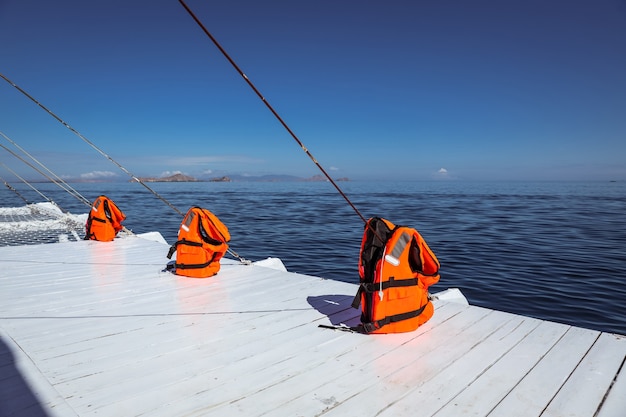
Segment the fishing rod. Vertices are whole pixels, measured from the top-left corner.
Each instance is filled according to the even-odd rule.
[[[183,0],[178,0],[189,14],[220,51],[256,94],[302,149],[331,183],[339,193],[347,202],[366,225],[367,221],[365,218],[339,187],[336,183],[310,152],[296,135],[255,86],[246,75],[224,49],[193,12],[186,4]]]
[[[140,184],[175,211],[182,216],[185,214],[177,208],[171,203],[147,185],[139,178],[133,174],[116,161],[75,129],[25,91],[0,72],[0,77],[32,101],[67,128],[73,133],[99,153],[117,166],[124,172],[132,178],[132,180]],[[242,257],[229,247],[227,252],[241,261],[244,264],[250,264],[251,262]]]

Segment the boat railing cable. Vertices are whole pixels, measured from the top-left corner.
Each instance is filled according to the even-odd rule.
[[[4,75],[0,72],[0,77],[19,91],[67,128],[73,133],[99,153],[131,177],[132,180],[140,184],[156,197],[182,216],[185,214],[170,202],[151,188],[110,156],[88,139],[58,116]],[[228,252],[242,263],[245,264],[250,264],[251,262],[240,255],[229,247]]]
[[[12,191],[23,200],[30,215],[20,211],[15,212],[9,211],[7,215],[2,215],[2,227],[0,227],[0,246],[10,246],[18,244],[30,245],[55,241],[68,241],[68,233],[72,235],[76,241],[80,241],[79,230],[84,229],[84,221],[73,215],[47,196],[2,162],[0,165],[29,187],[56,209],[53,210],[30,202],[23,196],[4,179],[0,178],[8,189]]]
[[[48,168],[26,151],[5,135],[4,133],[0,132],[1,137],[2,136],[42,168],[46,170],[50,175],[43,172],[5,146],[0,144],[1,147],[27,165],[35,170],[49,180],[80,201],[88,206],[92,205],[88,200],[66,182]]]
[[[4,178],[0,177],[0,180],[4,183],[5,187],[16,194],[26,205],[30,204],[30,202],[23,196],[13,187],[7,182]]]
[[[53,183],[61,188],[69,194],[88,206],[91,206],[91,203],[82,196],[83,195],[72,193],[70,190],[66,188],[64,184],[57,181],[43,172],[20,156],[0,143],[0,147],[4,149],[25,164],[40,174]],[[20,177],[24,182],[28,184],[29,182]]]
[[[47,201],[52,204],[59,208],[63,212],[67,213],[67,211],[63,209],[55,202],[36,188],[33,186],[26,180],[16,172],[4,164],[5,163],[0,162],[0,165],[4,168],[10,172],[20,180],[26,185],[38,194]]]
[[[210,39],[213,43],[241,76],[286,130],[329,181],[363,221],[367,224],[365,217],[360,212],[316,159],[271,105],[246,75],[229,55],[216,39],[207,29],[204,25],[183,0],[178,0],[193,19]]]
[[[146,188],[150,192],[169,206],[175,211],[182,216],[185,214],[177,208],[163,197],[158,194],[137,177],[116,161],[79,132],[67,123],[20,87],[1,73],[0,72],[0,77],[10,84],[19,91],[67,128],[73,133],[99,153],[115,165],[132,178],[133,181],[137,182]]]
[[[33,169],[42,175],[52,183],[63,189],[63,190],[77,199],[88,207],[91,207],[92,203],[53,172],[31,156],[31,155],[16,144],[10,141],[24,153],[30,157],[57,179],[52,178],[28,162],[4,145],[0,144],[1,147],[25,164]],[[28,181],[3,164],[4,167],[10,171],[25,184],[38,193],[65,213],[69,213],[69,211],[62,209],[57,203],[46,196],[29,183]],[[121,230],[130,235],[134,233],[123,225]],[[0,135],[1,135],[8,139],[1,131]]]
[[[76,194],[71,192],[60,183],[45,174],[19,156],[15,154],[2,145],[0,145],[2,147],[26,164],[41,174],[49,180],[77,199],[91,208],[91,203],[83,196],[63,181],[61,182],[63,183],[76,192]],[[64,213],[69,214],[69,211],[64,209],[57,203],[48,197],[22,177],[4,164],[2,164],[4,168],[8,170],[12,173],[26,185],[32,189]],[[127,234],[133,235],[133,232],[122,225],[122,231]],[[52,175],[57,176],[53,172],[46,168]],[[29,204],[23,197],[21,198],[28,204]],[[6,182],[4,183],[9,187],[10,187]],[[19,195],[15,189],[14,191]]]

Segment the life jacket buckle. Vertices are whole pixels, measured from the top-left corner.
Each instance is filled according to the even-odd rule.
[[[377,328],[376,323],[371,323],[371,322],[369,323],[362,323],[363,329],[365,333],[370,333],[378,329]]]

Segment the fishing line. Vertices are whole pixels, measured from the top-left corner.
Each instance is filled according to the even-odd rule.
[[[219,43],[216,39],[206,28],[202,23],[185,3],[183,0],[179,0],[179,1],[189,14],[200,27],[213,43],[252,89],[292,137],[309,157],[340,194],[348,203],[365,224],[367,224],[366,219],[348,198],[331,177],[304,145],[300,140],[260,92]]]
[[[132,178],[132,180],[140,184],[180,215],[182,216],[186,215],[166,199],[160,195],[146,184],[116,161],[84,136],[54,113],[17,85],[0,72],[0,77],[4,79],[7,82],[49,114],[82,140],[107,159],[116,165],[124,172]],[[227,250],[230,254],[238,259],[245,264],[250,264],[251,262],[242,257],[229,247]]]

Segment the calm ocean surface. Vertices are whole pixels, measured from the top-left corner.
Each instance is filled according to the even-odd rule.
[[[380,216],[398,224],[417,228],[441,261],[441,281],[431,292],[453,287],[460,288],[471,304],[626,335],[626,182],[362,182],[355,181],[337,183],[365,217]],[[254,183],[152,183],[148,185],[184,213],[193,204],[212,210],[231,231],[231,249],[251,261],[278,256],[290,271],[358,283],[357,265],[363,222],[330,183],[302,182]],[[158,230],[169,243],[175,242],[181,216],[138,183],[71,184],[91,202],[101,193],[111,197],[128,216],[123,225],[137,233]],[[65,209],[75,213],[87,213],[88,207],[52,184],[36,184],[38,189]],[[0,206],[21,206],[24,202],[4,187],[0,193]],[[31,201],[43,200],[23,185],[13,185]]]

